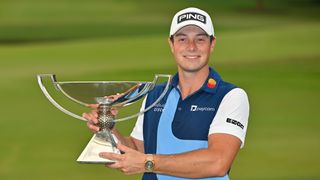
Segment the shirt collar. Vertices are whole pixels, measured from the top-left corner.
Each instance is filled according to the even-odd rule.
[[[209,67],[209,74],[206,80],[200,89],[201,90],[202,90],[209,93],[215,93],[217,91],[217,87],[218,87],[221,80],[221,78],[220,76],[213,68]],[[178,73],[176,73],[173,78],[172,81],[172,87],[178,89],[179,82],[179,78]]]

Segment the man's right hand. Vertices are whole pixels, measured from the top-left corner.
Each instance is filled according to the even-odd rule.
[[[97,124],[99,123],[98,118],[98,112],[99,104],[89,104],[88,107],[92,109],[91,112],[81,114],[83,115],[81,116],[87,120],[87,126],[93,133],[97,133],[100,129],[99,125]],[[111,112],[115,117],[118,113],[118,111],[116,107],[112,107],[111,110]]]
[[[93,110],[91,112],[83,113],[82,116],[84,118],[87,120],[87,126],[93,133],[97,133],[100,129],[100,127],[98,125],[99,121],[98,120],[98,110],[99,104],[89,104],[88,107],[89,107]]]

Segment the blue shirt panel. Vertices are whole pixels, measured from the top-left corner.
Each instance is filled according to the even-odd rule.
[[[216,93],[209,93],[205,91],[201,90],[197,91],[192,95],[183,100],[180,97],[172,126],[173,130],[173,134],[179,139],[198,140],[208,140],[208,135],[211,123],[216,114],[220,104],[222,100],[226,93],[227,93],[231,90],[237,86],[225,82],[220,80]]]

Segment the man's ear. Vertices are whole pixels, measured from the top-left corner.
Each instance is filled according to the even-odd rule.
[[[216,42],[216,38],[215,36],[212,40],[210,47],[210,52],[212,53],[214,49]]]
[[[173,45],[174,47],[173,41],[174,40],[169,37],[168,39],[168,43],[169,43],[172,54],[174,51],[174,49]]]

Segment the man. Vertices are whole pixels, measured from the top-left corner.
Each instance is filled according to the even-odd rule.
[[[113,132],[120,142],[117,146],[125,154],[118,154],[102,152],[99,156],[109,159],[116,160],[116,162],[106,166],[110,168],[118,169],[127,174],[144,173],[143,179],[183,179],[190,178],[229,179],[228,173],[239,149],[243,146],[247,127],[249,108],[248,98],[244,90],[222,80],[220,76],[208,65],[210,55],[216,44],[213,27],[210,16],[205,12],[196,8],[188,8],[178,12],[173,18],[170,31],[169,44],[178,68],[178,73],[174,76],[171,87],[165,98],[154,108],[139,117],[130,137],[122,137],[115,128]],[[99,130],[96,111],[85,113],[84,117],[89,120],[87,124],[89,128],[95,132]],[[158,85],[143,102],[142,109],[157,99],[164,87]]]

